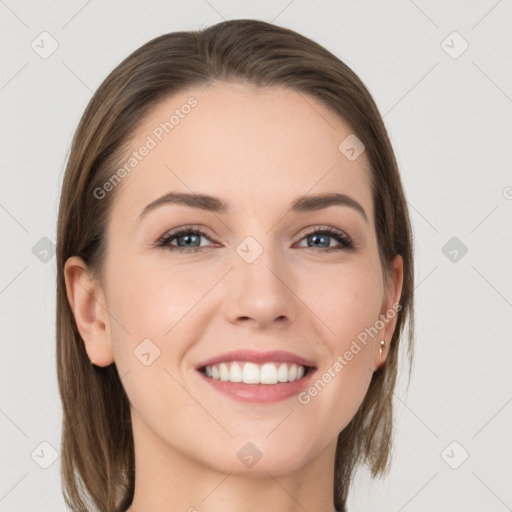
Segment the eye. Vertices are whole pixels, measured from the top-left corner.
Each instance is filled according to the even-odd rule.
[[[201,245],[201,237],[206,238],[211,241],[210,237],[203,231],[197,228],[187,227],[181,227],[171,232],[167,233],[159,239],[156,245],[159,247],[165,247],[169,250],[173,251],[193,253],[199,252],[208,247],[207,245]],[[340,230],[330,227],[326,227],[316,226],[314,230],[308,233],[302,234],[301,242],[303,240],[313,245],[305,247],[309,249],[321,248],[323,252],[327,252],[343,250],[355,250],[355,245],[350,237]],[[330,247],[330,239],[334,239],[338,242],[339,246]]]
[[[206,233],[200,229],[187,227],[182,227],[172,232],[167,233],[158,240],[157,245],[160,247],[165,247],[172,251],[187,252],[199,252],[205,247],[201,245],[201,236],[210,239]],[[176,240],[176,244],[172,243]]]
[[[302,240],[306,239],[306,242],[312,243],[312,246],[307,246],[308,249],[321,247],[323,252],[328,252],[342,250],[355,250],[355,245],[350,237],[340,230],[330,227],[315,226],[315,230],[303,235]],[[330,240],[334,238],[340,245],[329,248]]]

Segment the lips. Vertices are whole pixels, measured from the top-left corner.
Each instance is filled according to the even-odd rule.
[[[237,401],[253,403],[268,403],[277,402],[291,397],[302,391],[310,382],[317,368],[313,361],[293,353],[284,351],[273,351],[261,352],[250,350],[238,350],[219,355],[203,361],[196,366],[196,368],[204,382],[217,391]]]
[[[257,364],[271,363],[273,362],[277,363],[286,362],[310,368],[316,368],[315,363],[311,360],[305,358],[293,353],[279,350],[273,351],[268,351],[264,352],[251,350],[237,350],[221,354],[201,362],[195,368],[200,371],[204,370],[206,366],[237,361],[238,362],[251,362]]]

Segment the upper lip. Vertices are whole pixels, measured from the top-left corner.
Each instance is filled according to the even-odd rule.
[[[289,362],[308,367],[315,367],[315,363],[313,361],[309,360],[290,352],[280,350],[266,351],[258,351],[241,349],[224,353],[206,360],[198,364],[195,368],[198,370],[210,365],[225,362],[230,362],[234,361],[260,363],[273,362]]]

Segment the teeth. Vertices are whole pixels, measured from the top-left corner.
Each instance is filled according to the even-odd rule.
[[[229,381],[234,382],[242,382],[243,378],[242,368],[240,367],[238,363],[234,362],[231,366],[229,373]]]
[[[279,367],[278,372],[278,378],[279,382],[285,382],[295,380],[290,378],[288,370],[286,363],[282,363]]]
[[[257,365],[253,363],[246,363],[243,368],[242,379],[244,383],[249,384],[256,384],[260,383],[260,373]]]
[[[247,384],[265,384],[270,385],[279,383],[292,382],[303,377],[305,373],[305,367],[292,363],[267,363],[260,365],[250,362],[243,363],[235,362],[228,362],[205,366],[205,372],[206,376],[217,380],[234,382],[236,383],[243,382]]]
[[[227,367],[225,363],[221,363],[219,366],[219,370],[220,380],[224,381],[228,381],[229,379],[229,372]]]
[[[260,383],[267,384],[276,384],[278,381],[278,372],[275,364],[271,363],[266,363],[261,367],[260,374]]]

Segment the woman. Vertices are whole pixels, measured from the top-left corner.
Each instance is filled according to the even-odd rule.
[[[374,477],[388,470],[392,432],[392,401],[401,335],[409,319],[408,354],[412,356],[413,324],[413,244],[407,206],[391,144],[377,108],[365,86],[345,64],[316,43],[288,29],[255,20],[230,20],[200,31],[171,33],[153,39],[126,58],[103,82],[91,100],[75,134],[62,188],[58,225],[57,341],[58,377],[63,406],[62,473],[65,498],[72,510],[141,511],[345,510],[350,483],[358,463],[368,463]]]

